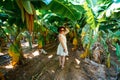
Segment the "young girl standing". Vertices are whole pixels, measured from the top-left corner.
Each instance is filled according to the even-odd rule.
[[[68,54],[67,44],[66,35],[69,31],[67,28],[63,27],[59,27],[58,30],[59,34],[58,35],[59,44],[57,50],[57,55],[59,55],[59,64],[63,70],[64,67],[65,61],[65,56],[69,55]]]

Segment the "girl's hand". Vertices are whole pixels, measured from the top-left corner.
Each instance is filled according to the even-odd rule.
[[[67,28],[65,28],[65,34],[69,33],[69,29]]]
[[[64,49],[64,52],[67,53],[67,49]]]

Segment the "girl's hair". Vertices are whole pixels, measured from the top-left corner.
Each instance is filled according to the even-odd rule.
[[[58,32],[65,31],[66,30],[65,27],[62,26],[58,28]]]

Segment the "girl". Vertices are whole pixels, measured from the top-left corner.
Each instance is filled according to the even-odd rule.
[[[57,55],[59,55],[59,64],[63,70],[64,67],[65,59],[65,55],[66,57],[68,54],[67,44],[66,35],[69,31],[67,28],[63,27],[59,27],[58,30],[59,33],[58,38],[60,43],[59,44],[57,50]]]

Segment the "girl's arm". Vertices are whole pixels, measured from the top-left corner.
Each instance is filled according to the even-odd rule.
[[[69,29],[68,28],[64,28],[66,29],[65,34],[69,33]]]

